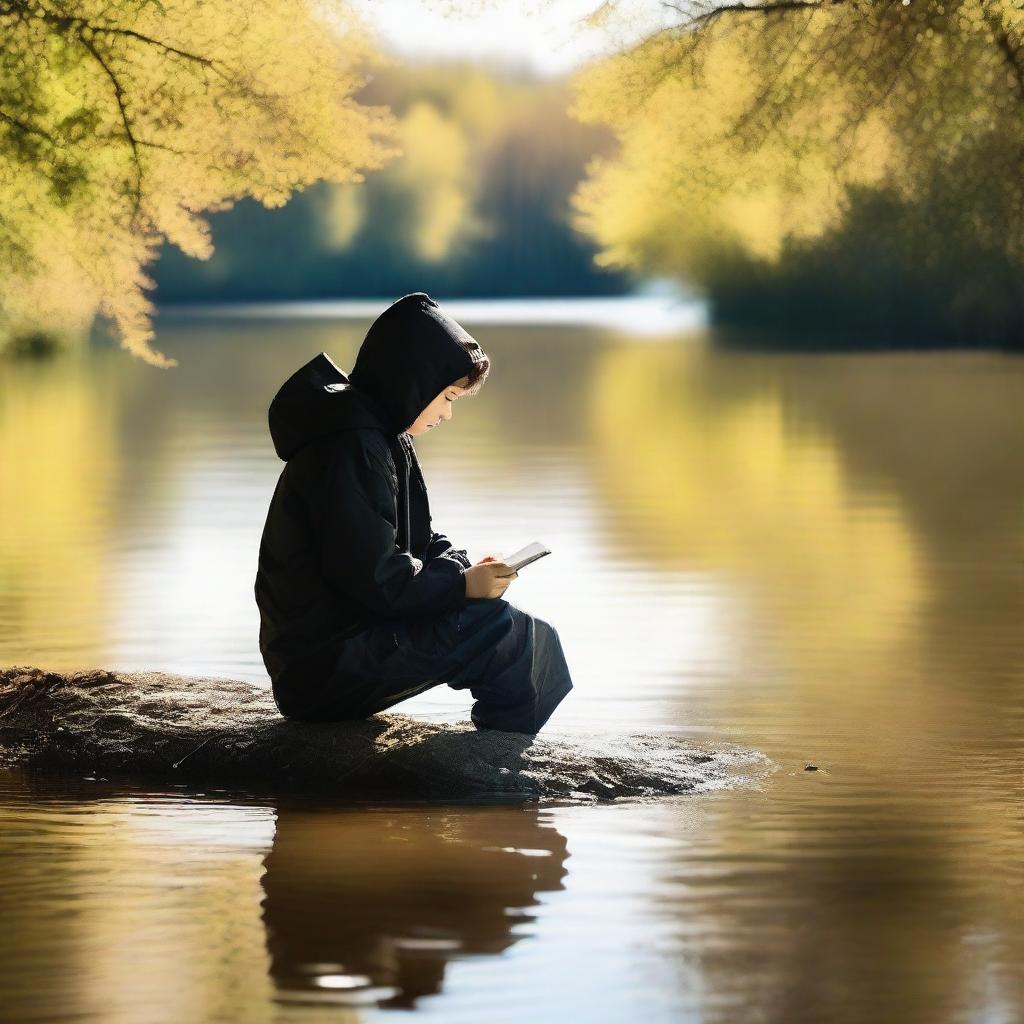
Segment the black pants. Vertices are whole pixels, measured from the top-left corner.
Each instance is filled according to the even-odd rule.
[[[463,608],[444,613],[383,620],[346,641],[324,693],[327,699],[317,710],[317,721],[367,717],[439,684],[469,691],[475,699],[470,716],[478,728],[536,734],[573,686],[559,637],[553,626],[522,611],[501,598],[468,600]]]

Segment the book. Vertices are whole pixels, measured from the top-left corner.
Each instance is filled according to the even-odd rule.
[[[550,549],[539,542],[532,542],[524,547],[500,559],[516,571],[536,560],[551,553]]]

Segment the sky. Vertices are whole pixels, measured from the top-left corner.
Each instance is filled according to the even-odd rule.
[[[493,58],[526,66],[542,76],[559,75],[640,35],[659,15],[650,7],[640,11],[641,4],[631,5],[639,21],[627,27],[618,17],[615,23],[599,29],[580,25],[581,19],[601,6],[601,0],[466,0],[457,0],[457,10],[448,13],[442,0],[351,0],[350,5],[379,33],[380,45],[391,52],[408,57],[442,57],[483,60]]]

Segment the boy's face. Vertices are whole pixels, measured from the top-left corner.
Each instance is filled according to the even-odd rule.
[[[468,377],[463,377],[441,391],[420,414],[415,421],[406,431],[409,435],[416,436],[425,433],[443,421],[451,419],[452,413],[452,404],[464,394],[469,382]]]

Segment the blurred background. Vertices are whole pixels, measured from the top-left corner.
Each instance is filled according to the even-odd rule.
[[[411,1011],[451,1020],[811,1022],[1016,1022],[1024,1017],[1024,658],[1024,370],[1022,344],[1024,20],[1010,2],[697,4],[368,0],[351,4],[65,4],[0,2],[6,36],[0,81],[0,664],[151,670],[245,679],[266,689],[253,587],[262,521],[281,468],[265,425],[269,400],[292,371],[323,350],[347,370],[373,318],[403,292],[426,290],[473,334],[493,361],[488,384],[418,445],[436,525],[477,558],[539,539],[554,553],[520,574],[507,598],[558,627],[576,686],[548,727],[556,734],[743,745],[768,755],[772,772],[721,791],[601,806],[425,807],[263,800],[221,790],[154,792],[101,779],[0,772],[0,999],[12,1021],[371,1020]],[[402,708],[429,721],[464,721],[465,696],[439,685]]]

